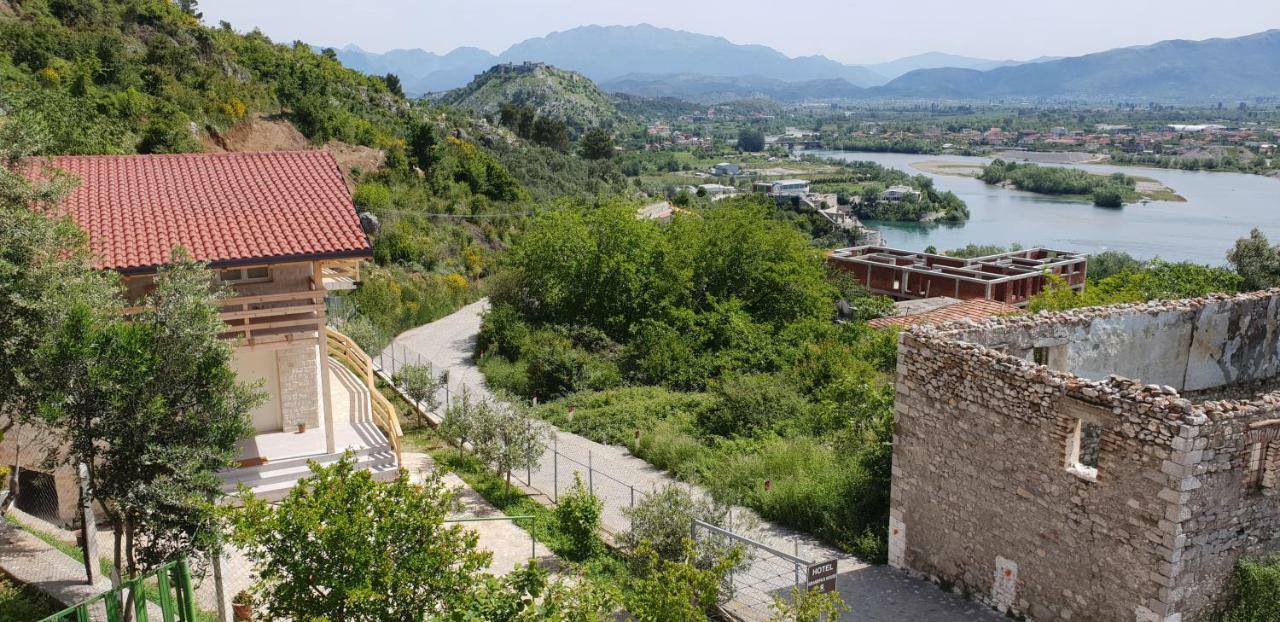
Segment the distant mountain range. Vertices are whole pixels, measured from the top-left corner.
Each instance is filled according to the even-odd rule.
[[[459,88],[495,64],[535,61],[583,74],[608,91],[650,97],[673,97],[703,104],[763,96],[783,102],[887,98],[983,100],[1017,98],[1048,99],[1137,99],[1205,101],[1280,95],[1280,29],[1239,38],[1198,41],[1170,41],[1067,58],[1041,58],[1025,61],[980,59],[933,52],[873,65],[846,65],[822,56],[790,57],[765,46],[734,44],[727,39],[641,24],[636,26],[585,26],[520,42],[498,56],[476,48],[460,48],[442,56],[421,50],[397,50],[378,55],[350,46],[337,51],[340,60],[349,67],[373,74],[397,73],[407,93],[422,94]]]
[[[1020,97],[1088,99],[1136,99],[1206,101],[1280,95],[1280,29],[1242,37],[1199,41],[1174,40],[1068,58],[980,71],[972,69],[944,68],[920,69],[897,78],[870,94],[903,97],[981,99]]]
[[[419,49],[372,53],[351,45],[335,51],[346,66],[371,74],[397,73],[408,93],[419,94],[459,88],[494,64],[535,61],[580,73],[598,82],[607,83],[628,76],[707,76],[717,78],[745,78],[787,82],[841,79],[856,87],[875,87],[909,71],[926,68],[949,67],[984,69],[1014,64],[1018,61],[994,61],[933,52],[880,64],[861,66],[844,64],[822,56],[789,57],[767,46],[735,44],[723,38],[642,24],[633,26],[585,26],[522,41],[498,55],[472,47],[459,48],[442,55]]]

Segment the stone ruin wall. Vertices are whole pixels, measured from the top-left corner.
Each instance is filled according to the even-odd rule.
[[[1271,439],[1280,429],[1267,423],[1280,423],[1280,394],[1271,393],[1249,401],[1204,402],[1196,407],[1208,420],[1195,438],[1191,451],[1194,461],[1187,475],[1192,481],[1185,505],[1186,548],[1180,557],[1181,573],[1176,588],[1180,590],[1188,620],[1200,619],[1190,614],[1210,611],[1219,597],[1230,588],[1230,581],[1236,560],[1280,552],[1280,480],[1280,442]],[[1251,470],[1252,442],[1271,443],[1270,465],[1260,464],[1261,472]],[[1256,482],[1247,481],[1252,475],[1260,479]]]
[[[1277,291],[1249,295],[995,319],[981,325],[965,324],[947,331],[919,327],[901,336],[890,534],[890,562],[967,591],[997,607],[1040,620],[1082,619],[1178,622],[1202,618],[1228,583],[1232,567],[1239,557],[1277,550],[1273,535],[1280,527],[1280,496],[1247,491],[1248,425],[1280,416],[1280,397],[1241,402],[1192,402],[1177,395],[1176,388],[1264,381],[1277,370]],[[1097,481],[1087,481],[1066,468],[1067,447],[1076,419],[1095,420],[1104,426]],[[1032,348],[1060,346],[1049,364],[1102,380],[1090,380],[1030,363]]]
[[[975,345],[941,340],[918,333],[904,333],[900,349],[891,513],[890,561],[967,591],[997,607],[1043,620],[1088,619],[1133,621],[1139,606],[1156,612],[1150,620],[1163,620],[1166,602],[1158,600],[1169,561],[1165,543],[1174,537],[1161,522],[1176,507],[1159,495],[1175,481],[1161,469],[1170,456],[1189,403],[1131,383],[1090,383]],[[1098,417],[1104,425],[1097,482],[1087,481],[1065,469],[1071,422],[1059,412],[1065,401]]]

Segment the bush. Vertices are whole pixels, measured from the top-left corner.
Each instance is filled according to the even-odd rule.
[[[711,451],[699,441],[693,432],[692,417],[681,416],[657,422],[649,430],[642,430],[635,450],[636,455],[658,468],[669,471],[684,479],[694,479],[711,461]]]
[[[624,387],[600,392],[576,394],[547,405],[541,409],[539,415],[564,430],[584,435],[598,442],[619,445],[633,445],[636,431],[651,431],[658,423],[668,419],[684,421],[696,419],[702,412],[715,406],[716,398],[706,393],[688,393],[671,391],[660,387]]]
[[[1234,602],[1224,613],[1220,619],[1224,622],[1267,622],[1280,620],[1280,556],[1257,560],[1240,560],[1236,566],[1234,588]]]
[[[752,435],[759,431],[798,417],[806,412],[808,405],[803,397],[790,385],[777,376],[769,374],[732,374],[712,384],[713,394],[719,398],[718,406],[703,412],[698,421],[699,427],[708,433],[726,437],[741,435]]]
[[[570,555],[576,560],[582,560],[591,557],[595,552],[599,542],[597,537],[603,505],[602,501],[588,490],[582,480],[580,472],[574,471],[575,482],[567,492],[561,495],[554,512],[561,533],[565,535],[570,545]]]
[[[1094,205],[1100,207],[1116,208],[1123,207],[1124,203],[1124,191],[1120,187],[1112,186],[1103,186],[1096,189],[1092,192],[1092,200]]]
[[[621,545],[634,551],[644,542],[661,560],[680,561],[684,559],[692,520],[696,519],[718,526],[724,526],[728,507],[701,496],[695,498],[686,487],[672,484],[646,495],[631,508],[624,508],[623,513],[630,519],[631,529],[621,536]],[[725,551],[698,551],[697,559],[712,559],[720,557]],[[702,540],[698,545],[709,545],[713,540]]]
[[[486,384],[495,391],[515,396],[523,396],[530,395],[528,372],[528,364],[523,361],[512,361],[500,355],[489,355],[480,359],[479,366],[485,378]]]
[[[616,364],[602,357],[594,355],[574,346],[568,338],[552,330],[543,329],[530,334],[521,348],[524,354],[529,382],[528,396],[544,399],[553,399],[584,390],[603,390],[621,385],[621,375]]]
[[[382,209],[390,207],[392,203],[390,191],[386,185],[376,182],[366,182],[359,185],[353,194],[353,201],[356,206],[372,209]]]

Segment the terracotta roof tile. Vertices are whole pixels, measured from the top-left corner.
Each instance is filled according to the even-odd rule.
[[[40,162],[78,177],[79,184],[61,204],[74,221],[88,232],[91,247],[100,268],[142,272],[168,262],[173,248],[183,246],[198,260],[218,265],[324,256],[368,256],[372,250],[362,229],[345,182],[332,155],[324,151],[114,156],[60,156],[27,162],[30,176],[39,175]]]
[[[984,299],[972,299],[963,301],[930,311],[918,314],[876,318],[868,321],[868,325],[875,328],[885,328],[891,326],[904,327],[921,324],[929,324],[938,325],[966,319],[980,320],[999,315],[1008,315],[1022,312],[1020,308],[1001,302]]]

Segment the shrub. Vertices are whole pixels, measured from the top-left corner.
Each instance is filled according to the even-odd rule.
[[[1280,556],[1256,560],[1241,560],[1236,564],[1234,590],[1234,603],[1226,610],[1221,618],[1223,622],[1259,622],[1280,620]]]
[[[644,542],[661,560],[682,561],[687,551],[685,544],[689,537],[691,521],[697,519],[714,525],[723,526],[727,515],[727,507],[701,495],[694,497],[685,486],[672,484],[643,496],[635,506],[623,509],[623,514],[630,519],[631,529],[622,535],[621,542],[624,547],[634,550]],[[717,556],[715,551],[699,551],[697,558],[710,559]],[[702,545],[711,543],[709,539],[698,543]]]
[[[703,412],[698,421],[699,427],[709,433],[722,436],[751,435],[761,430],[798,417],[809,408],[803,397],[790,385],[777,376],[769,374],[732,374],[713,384],[713,392],[719,399],[718,405]]]
[[[657,422],[651,429],[642,431],[635,450],[636,455],[660,469],[667,470],[682,478],[688,479],[696,476],[711,457],[711,451],[699,441],[693,433],[692,417],[681,416]]]
[[[385,185],[378,182],[366,182],[359,185],[353,194],[353,201],[357,206],[372,209],[384,209],[390,207],[392,203],[390,189]]]
[[[546,399],[553,399],[584,390],[601,390],[615,387],[621,384],[621,375],[616,364],[602,357],[596,356],[574,346],[568,338],[554,331],[543,329],[530,334],[522,347],[528,367],[529,389],[531,396]]]
[[[547,405],[541,409],[540,416],[565,430],[584,435],[598,442],[632,446],[637,431],[649,431],[659,422],[673,417],[684,421],[696,419],[702,411],[714,406],[716,398],[706,393],[687,393],[671,391],[660,387],[625,387],[594,393],[576,394]]]
[[[520,356],[520,344],[529,336],[529,328],[514,307],[504,304],[495,304],[484,314],[477,339],[476,351],[483,355],[496,354],[512,360]]]
[[[523,396],[530,395],[528,373],[528,364],[523,361],[512,361],[500,355],[490,355],[482,358],[478,364],[485,378],[486,384],[495,391],[515,396]]]
[[[593,555],[598,545],[598,533],[603,505],[602,501],[584,486],[580,472],[574,471],[575,482],[567,492],[561,495],[554,512],[560,530],[569,542],[571,556],[577,560],[585,559]]]

